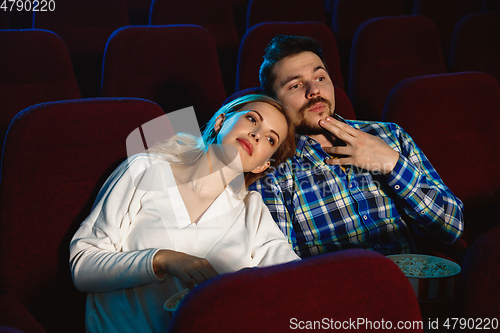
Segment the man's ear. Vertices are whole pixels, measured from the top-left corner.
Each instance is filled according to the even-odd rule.
[[[214,127],[215,132],[217,133],[221,130],[223,123],[225,119],[225,114],[221,113],[216,119]]]
[[[264,171],[270,166],[271,162],[269,161],[268,161],[257,167],[251,171],[249,172],[256,174],[260,173]]]

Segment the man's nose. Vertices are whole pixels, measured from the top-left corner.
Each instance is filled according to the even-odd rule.
[[[320,94],[320,90],[318,84],[317,86],[316,82],[310,82],[307,87],[307,91],[306,92],[307,96],[305,97],[310,98],[312,98],[317,96]]]

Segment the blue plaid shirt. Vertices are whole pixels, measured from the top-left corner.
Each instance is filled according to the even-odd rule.
[[[251,185],[249,189],[260,192],[274,219],[298,255],[304,258],[321,253],[351,248],[369,249],[384,254],[419,253],[412,236],[414,232],[426,236],[431,235],[444,243],[452,243],[459,238],[463,230],[463,204],[448,188],[423,153],[408,134],[395,123],[344,120],[348,125],[379,137],[401,154],[393,172],[385,175],[350,166],[332,166],[324,162],[329,156],[316,141],[307,136],[298,136],[296,155]]]

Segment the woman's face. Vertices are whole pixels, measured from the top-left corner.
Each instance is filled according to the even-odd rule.
[[[273,106],[264,102],[251,102],[243,106],[240,110],[223,121],[219,120],[216,124],[216,130],[218,130],[217,143],[224,145],[228,145],[236,148],[241,160],[243,171],[258,173],[264,171],[269,165],[268,161],[285,139],[287,132],[287,125],[286,118]]]

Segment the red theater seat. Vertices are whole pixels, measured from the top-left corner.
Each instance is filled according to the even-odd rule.
[[[463,238],[469,243],[482,232],[493,225],[498,224],[497,209],[500,199],[500,178],[497,173],[500,157],[497,153],[500,136],[497,125],[500,121],[500,85],[491,75],[477,72],[457,73],[417,77],[405,80],[398,84],[388,97],[384,112],[383,120],[398,123],[410,134],[431,162],[447,186],[464,202],[465,228]]]
[[[328,27],[324,23],[314,22],[269,22],[256,25],[249,29],[242,40],[239,50],[236,83],[236,91],[260,85],[259,78],[259,70],[262,62],[265,49],[271,40],[276,35],[292,35],[305,36],[313,38],[319,42],[322,48],[324,59],[329,70],[330,75],[336,86],[344,90],[344,84],[341,72],[338,51],[334,35]]]
[[[125,98],[78,99],[38,104],[22,111],[14,118],[7,134],[2,158],[0,186],[0,326],[10,326],[30,332],[38,332],[41,325],[46,332],[85,332],[85,294],[77,291],[72,282],[69,266],[69,243],[80,224],[89,214],[98,191],[108,176],[127,156],[126,139],[131,132],[143,124],[166,113],[156,104],[146,100]]]
[[[220,106],[225,99],[226,95],[219,67],[215,42],[208,30],[197,25],[168,25],[166,26],[132,26],[119,29],[109,39],[104,57],[102,87],[102,95],[108,97],[119,97],[123,96],[144,98],[156,102],[167,112],[175,111],[193,105],[200,125],[205,124]]]
[[[430,18],[435,24],[439,33],[442,49],[445,59],[449,58],[448,57],[453,32],[458,21],[463,17],[469,14],[481,11],[482,3],[481,1],[467,0],[414,0],[413,15],[420,15]]]
[[[231,0],[186,0],[182,1],[160,0],[152,0],[149,24],[154,25],[181,24],[190,24],[199,25],[207,29],[212,35],[216,43],[221,71],[225,85],[226,90],[229,94],[234,91],[234,86],[236,63],[239,44],[239,38],[235,23],[232,9]]]
[[[404,15],[405,13],[402,0],[379,0],[375,1],[369,0],[335,0],[332,7],[331,28],[335,35],[338,46],[342,70],[342,74],[347,83],[351,45],[356,31],[361,24],[369,19],[377,17]]]
[[[39,103],[64,99],[81,98],[80,92],[76,81],[68,51],[63,41],[55,34],[46,30],[35,29],[31,30],[0,30],[0,76],[0,140],[2,144],[10,122],[15,115],[22,110],[32,105]]]
[[[450,72],[473,71],[479,71],[488,73],[494,76],[500,83],[500,12],[494,13],[479,13],[467,15],[458,22],[455,29],[451,45],[449,61],[449,66]]]
[[[392,261],[377,253],[361,250],[345,251],[318,256],[301,261],[272,267],[251,269],[220,276],[198,286],[185,297],[171,322],[170,333],[211,332],[289,332],[295,329],[312,329],[314,320],[321,324],[314,331],[350,328],[349,321],[357,322],[358,318],[373,324],[361,324],[354,329],[361,332],[375,332],[382,319],[392,324],[393,330],[399,320],[420,321],[421,317],[418,303],[411,285],[398,267]],[[424,332],[421,327],[404,332]],[[195,321],[192,314],[196,314]]]
[[[322,23],[326,23],[326,14],[322,0],[250,0],[248,4],[246,26],[247,30],[251,27],[259,23],[268,22],[284,21],[288,22],[309,21],[317,21]]]
[[[438,33],[435,26],[430,19],[419,16],[394,16],[368,20],[359,27],[354,38],[351,52],[348,94],[352,103],[358,119],[363,120],[380,120],[386,99],[389,93],[401,80],[416,76],[434,74],[446,74],[446,67],[440,47]]]
[[[456,316],[462,318],[466,318],[490,320],[487,326],[485,321],[482,322],[482,327],[498,328],[498,322],[492,324],[491,320],[496,321],[500,316],[500,265],[497,264],[500,262],[500,225],[486,231],[478,237],[467,252],[462,268],[460,283],[457,290],[458,298],[456,309]]]
[[[100,85],[103,54],[107,40],[114,30],[130,24],[126,0],[69,0],[64,1],[56,1],[56,10],[38,11],[34,14],[33,27],[50,30],[59,35],[68,47],[71,56],[76,77],[83,97],[98,97],[100,93]]]

